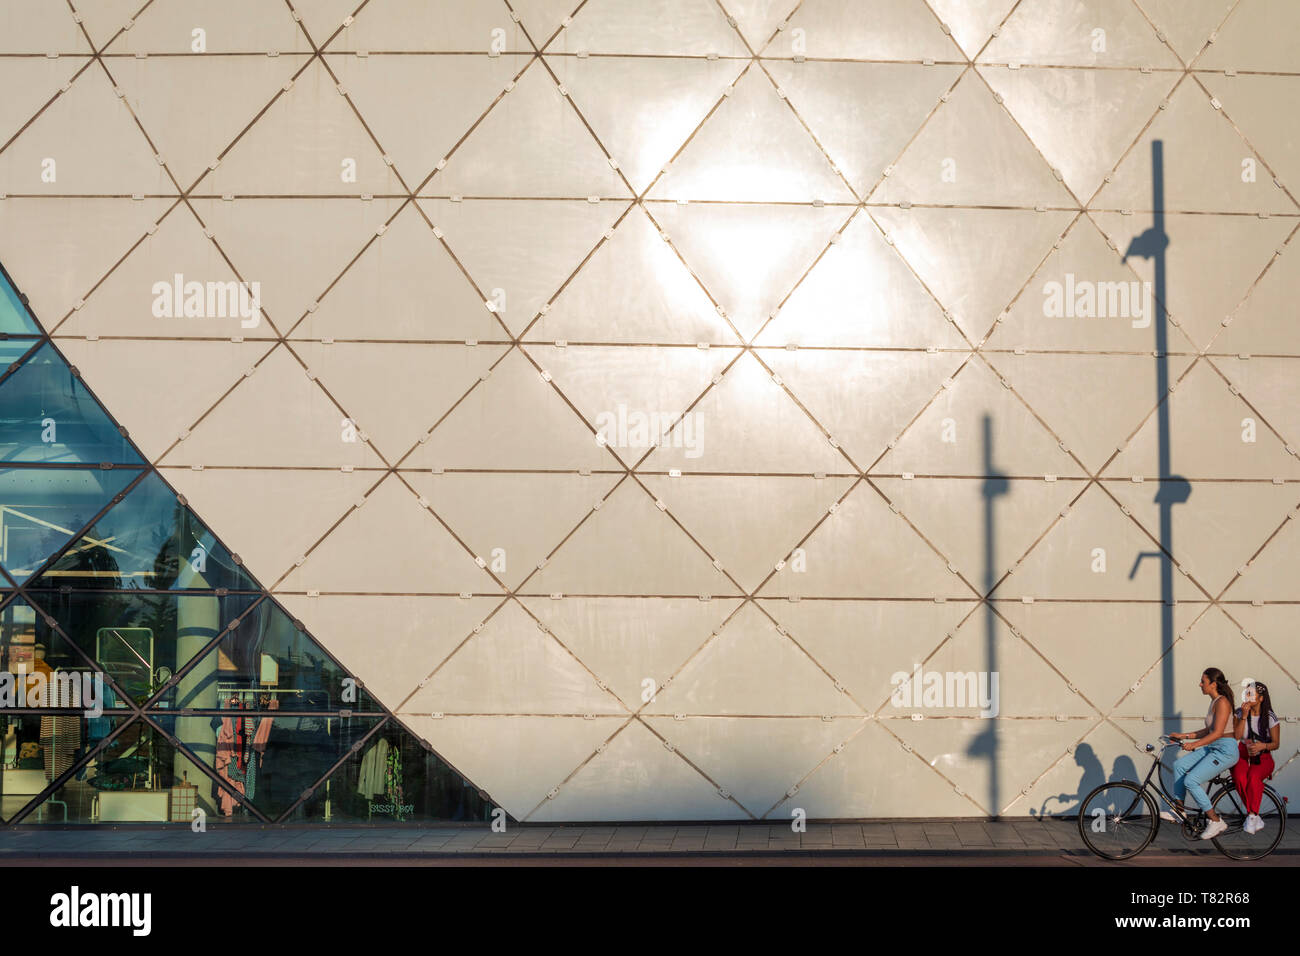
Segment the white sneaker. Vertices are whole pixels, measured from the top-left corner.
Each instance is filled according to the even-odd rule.
[[[1179,822],[1177,818],[1171,810],[1161,810],[1159,816],[1162,821],[1171,822],[1169,823]]]
[[[1228,824],[1224,820],[1210,821],[1200,838],[1203,840],[1210,840],[1222,833],[1228,828]]]
[[[1255,814],[1248,814],[1242,826],[1243,831],[1248,834],[1253,834],[1255,831]]]
[[[1253,829],[1249,832],[1253,834],[1260,832],[1266,827],[1266,823],[1259,814],[1252,815],[1254,823]]]

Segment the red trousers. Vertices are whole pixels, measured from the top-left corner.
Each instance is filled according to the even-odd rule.
[[[1251,764],[1247,761],[1249,756],[1244,742],[1239,742],[1239,760],[1231,768],[1232,776],[1238,792],[1243,796],[1248,813],[1258,814],[1260,807],[1265,781],[1274,772],[1274,761],[1270,752],[1264,752],[1259,755],[1261,761],[1257,764]]]

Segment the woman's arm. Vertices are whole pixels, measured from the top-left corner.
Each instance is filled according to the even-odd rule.
[[[1253,740],[1247,743],[1248,751],[1252,757],[1263,752],[1277,750],[1280,745],[1280,725],[1275,725],[1271,728],[1270,741],[1266,743],[1261,741]]]

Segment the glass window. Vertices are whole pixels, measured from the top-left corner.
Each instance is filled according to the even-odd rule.
[[[34,591],[31,597],[88,656],[97,663],[126,696],[142,705],[211,642],[229,622],[247,611],[258,598],[250,594],[205,595],[160,593],[48,592]],[[184,676],[159,706],[216,707],[216,674],[200,666]],[[58,636],[42,619],[37,624],[38,637]]]
[[[374,712],[381,709],[346,671],[325,654],[308,634],[297,629],[287,614],[268,599],[259,605],[230,632],[191,673],[209,675],[215,680],[218,695],[224,703],[233,696],[246,706],[263,711],[272,699],[284,710],[336,713],[340,711]],[[178,688],[165,694],[159,706],[200,706],[182,703]]]
[[[0,333],[19,334],[40,333],[39,328],[6,275],[0,270]]]
[[[58,760],[65,750],[73,750],[79,759],[89,754],[89,758],[76,773],[24,818],[23,823],[115,824],[135,823],[191,825],[198,815],[207,823],[225,821],[256,822],[256,817],[241,808],[228,815],[222,809],[224,790],[182,750],[171,742],[172,727],[159,729],[144,720],[110,716],[97,721],[76,717],[42,717],[43,739],[54,748],[53,759]],[[35,774],[25,786],[37,786]]]
[[[48,342],[0,384],[0,453],[6,460],[54,463],[89,463],[142,464],[142,459],[58,353]]]
[[[18,582],[22,583],[56,553],[140,473],[133,469],[73,469],[12,468],[0,470],[0,565]]]
[[[475,787],[397,723],[391,720],[381,731],[367,740],[330,778],[326,786],[317,787],[312,796],[292,813],[292,822],[334,823],[378,823],[475,822],[490,821],[493,808]]]
[[[10,821],[34,800],[58,775],[71,767],[81,745],[81,731],[84,725],[80,715],[74,713],[14,714],[0,710],[0,820]],[[56,813],[52,821],[45,821],[44,814],[32,818],[32,822],[62,822],[63,813]]]
[[[258,590],[256,584],[232,560],[229,553],[156,474],[150,473],[110,510],[47,571],[33,587],[69,585],[75,587],[117,589],[139,588],[157,590],[204,589]]]
[[[14,365],[43,340],[35,338],[8,338],[0,340],[0,377],[10,372],[10,367]],[[18,369],[14,369],[15,374]]]
[[[271,821],[279,818],[312,787],[359,741],[373,729],[379,718],[297,713],[273,716],[266,711],[249,713],[245,707],[229,706],[201,715],[157,717],[182,743],[215,770],[218,777],[243,794]],[[218,809],[223,816],[234,817],[240,810],[232,800]]]
[[[125,708],[129,706],[82,656],[29,605],[19,599],[0,610],[0,708],[48,707],[97,708]]]

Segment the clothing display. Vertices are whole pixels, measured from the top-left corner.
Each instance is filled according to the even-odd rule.
[[[368,819],[375,811],[386,816],[390,814],[396,821],[405,821],[407,814],[404,799],[403,764],[401,747],[381,737],[368,748],[361,761],[356,788],[356,793],[370,804],[381,803],[384,809],[377,811],[371,806],[364,808]]]
[[[40,735],[45,759],[44,766],[48,779],[52,780],[72,767],[75,761],[81,746],[81,718],[77,716],[42,716]]]
[[[389,746],[388,741],[382,737],[368,749],[362,760],[357,791],[363,797],[371,799],[385,791],[385,779],[388,762]]]
[[[273,720],[267,716],[258,720],[249,716],[237,714],[223,717],[217,738],[214,768],[218,775],[231,784],[236,791],[251,800],[255,799],[259,771],[269,738]],[[218,794],[218,804],[223,815],[232,816],[237,802],[228,790],[221,789]],[[230,710],[243,710],[242,702],[237,698],[232,698],[227,702]],[[269,709],[278,709],[278,700],[271,700]]]
[[[403,821],[406,815],[403,803],[402,764],[402,756],[400,747],[391,747],[386,762],[385,785],[385,795],[388,801],[393,807],[394,818],[399,821]]]

